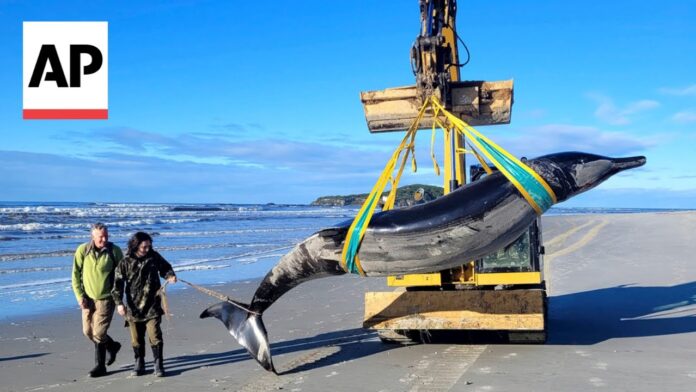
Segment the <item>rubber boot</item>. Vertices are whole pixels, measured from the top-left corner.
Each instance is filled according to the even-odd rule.
[[[141,345],[141,346],[137,347],[133,347],[134,355],[135,359],[133,372],[132,370],[131,374],[133,376],[142,376],[145,372],[145,362],[144,358],[145,354],[145,347]]]
[[[155,376],[160,377],[164,377],[165,373],[163,365],[163,343],[159,343],[159,344],[155,346],[151,346],[153,354],[154,360],[154,372]]]
[[[120,343],[115,341],[109,337],[107,336],[106,348],[108,353],[108,359],[106,364],[107,366],[111,365],[115,362],[116,358],[116,356],[121,347]]]
[[[89,377],[99,377],[103,376],[107,374],[105,363],[106,351],[106,343],[95,343],[95,366],[89,373]]]

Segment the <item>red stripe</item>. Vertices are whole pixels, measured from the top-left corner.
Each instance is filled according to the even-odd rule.
[[[23,109],[23,119],[108,119],[108,109]]]

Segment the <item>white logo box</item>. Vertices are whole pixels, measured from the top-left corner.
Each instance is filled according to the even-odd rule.
[[[23,118],[28,119],[108,119],[108,22],[23,22]],[[71,75],[71,44],[75,52],[78,45],[89,45],[97,48],[102,57],[102,64],[96,72],[84,74],[85,68],[89,66],[95,58],[85,52],[79,55],[80,62],[79,75],[75,75]],[[45,80],[49,73],[59,71],[52,69],[51,60],[37,63],[43,45],[54,45],[64,76],[68,83],[68,87],[60,87],[55,80]],[[41,73],[39,87],[29,87],[33,72]],[[80,79],[80,86],[69,86],[76,76]],[[41,69],[42,62],[45,66]]]

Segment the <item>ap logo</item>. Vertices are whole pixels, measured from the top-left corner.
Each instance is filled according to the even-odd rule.
[[[108,22],[23,22],[23,119],[108,119]]]

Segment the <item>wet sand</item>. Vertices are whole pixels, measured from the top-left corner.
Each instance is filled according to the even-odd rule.
[[[163,322],[165,365],[170,377],[130,376],[132,353],[122,319],[116,314],[109,333],[124,345],[108,376],[92,380],[85,375],[93,365],[92,345],[80,334],[80,314],[77,307],[70,311],[0,323],[0,391],[172,390],[289,391],[449,391],[578,391],[599,390],[622,391],[696,391],[696,267],[696,212],[670,213],[558,216],[544,218],[545,267],[549,293],[549,339],[545,345],[513,345],[488,339],[468,344],[445,342],[404,346],[383,344],[372,331],[362,330],[363,292],[389,290],[383,278],[336,277],[305,283],[284,296],[264,315],[276,366],[282,375],[267,373],[231,338],[219,320],[197,318],[201,311],[216,300],[189,288],[172,292],[169,296],[172,320]],[[246,302],[250,299],[258,280],[210,287]],[[146,356],[149,373],[152,357],[149,349]]]

